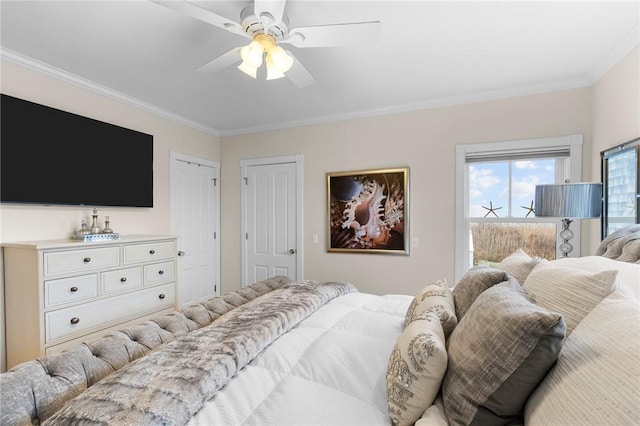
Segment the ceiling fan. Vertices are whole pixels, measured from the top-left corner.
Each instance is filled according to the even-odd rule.
[[[314,83],[315,79],[290,51],[282,48],[279,44],[289,44],[298,48],[326,47],[350,45],[376,41],[379,31],[380,21],[373,21],[289,28],[287,17],[284,13],[286,0],[257,0],[242,10],[238,23],[188,1],[164,0],[152,0],[153,2],[246,38],[252,40],[248,45],[236,47],[221,55],[200,67],[198,71],[218,71],[236,64],[242,61],[238,68],[253,78],[257,78],[257,70],[265,61],[267,69],[267,80],[287,77],[298,87],[304,87]]]

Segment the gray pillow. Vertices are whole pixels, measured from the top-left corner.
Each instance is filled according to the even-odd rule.
[[[465,273],[452,290],[456,314],[459,322],[479,295],[487,289],[497,284],[508,280],[509,276],[506,272],[492,267],[482,266],[476,266],[471,268]]]
[[[451,335],[448,342],[449,365],[442,386],[443,401],[447,418],[452,425],[504,425],[522,421],[525,402],[556,361],[564,340],[566,327],[560,314],[552,313],[528,301],[522,288],[514,279],[493,287],[481,293]]]

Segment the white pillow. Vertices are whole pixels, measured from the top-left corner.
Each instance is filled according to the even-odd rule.
[[[640,264],[619,261],[601,256],[587,256],[576,258],[563,258],[555,260],[554,263],[564,266],[572,267],[586,271],[595,272],[614,269],[618,270],[618,275],[619,289],[623,291],[637,300],[640,300]]]
[[[433,403],[438,393],[447,368],[447,355],[443,330],[437,314],[430,313],[422,319],[417,319],[409,323],[398,339],[389,359],[386,376],[386,389],[387,401],[391,420],[393,425],[413,425]]]
[[[532,270],[539,262],[541,258],[533,258],[526,253],[521,249],[517,249],[516,251],[504,259],[502,261],[496,268],[506,272],[518,281],[522,285]]]
[[[583,318],[599,303],[614,290],[617,284],[617,270],[607,270],[594,273],[564,266],[560,263],[553,261],[542,260],[527,277],[523,286],[532,302],[550,311],[561,313],[566,323],[568,336]]]
[[[405,327],[414,320],[424,316],[428,312],[433,312],[437,314],[442,325],[445,338],[449,336],[457,324],[457,319],[455,311],[453,295],[451,290],[447,284],[446,280],[440,280],[429,284],[422,289],[415,297],[407,310],[405,317]]]
[[[569,425],[637,425],[640,418],[640,362],[640,310],[636,300],[617,298],[606,298],[577,326],[572,335],[567,338],[554,367],[530,397],[525,408],[525,425],[530,426]]]

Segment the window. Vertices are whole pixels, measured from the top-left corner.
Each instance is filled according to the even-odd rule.
[[[602,239],[617,230],[628,225],[640,223],[640,211],[638,207],[638,199],[640,195],[640,180],[638,174],[640,159],[640,137],[626,143],[601,152],[602,164],[601,170],[602,176],[604,201],[602,223]]]
[[[553,259],[557,256],[557,234],[560,229],[558,218],[536,218],[533,209],[535,186],[541,184],[561,183],[568,180],[576,182],[580,181],[582,136],[573,136],[457,146],[456,221],[456,281],[471,266],[481,264],[496,264],[520,247],[530,255]],[[579,236],[577,231],[572,243],[579,248]],[[577,249],[573,255],[580,254]]]

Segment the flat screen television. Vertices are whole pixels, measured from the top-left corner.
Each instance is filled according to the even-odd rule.
[[[0,203],[24,203],[54,205],[153,207],[153,137],[154,136],[2,94],[0,101]]]

